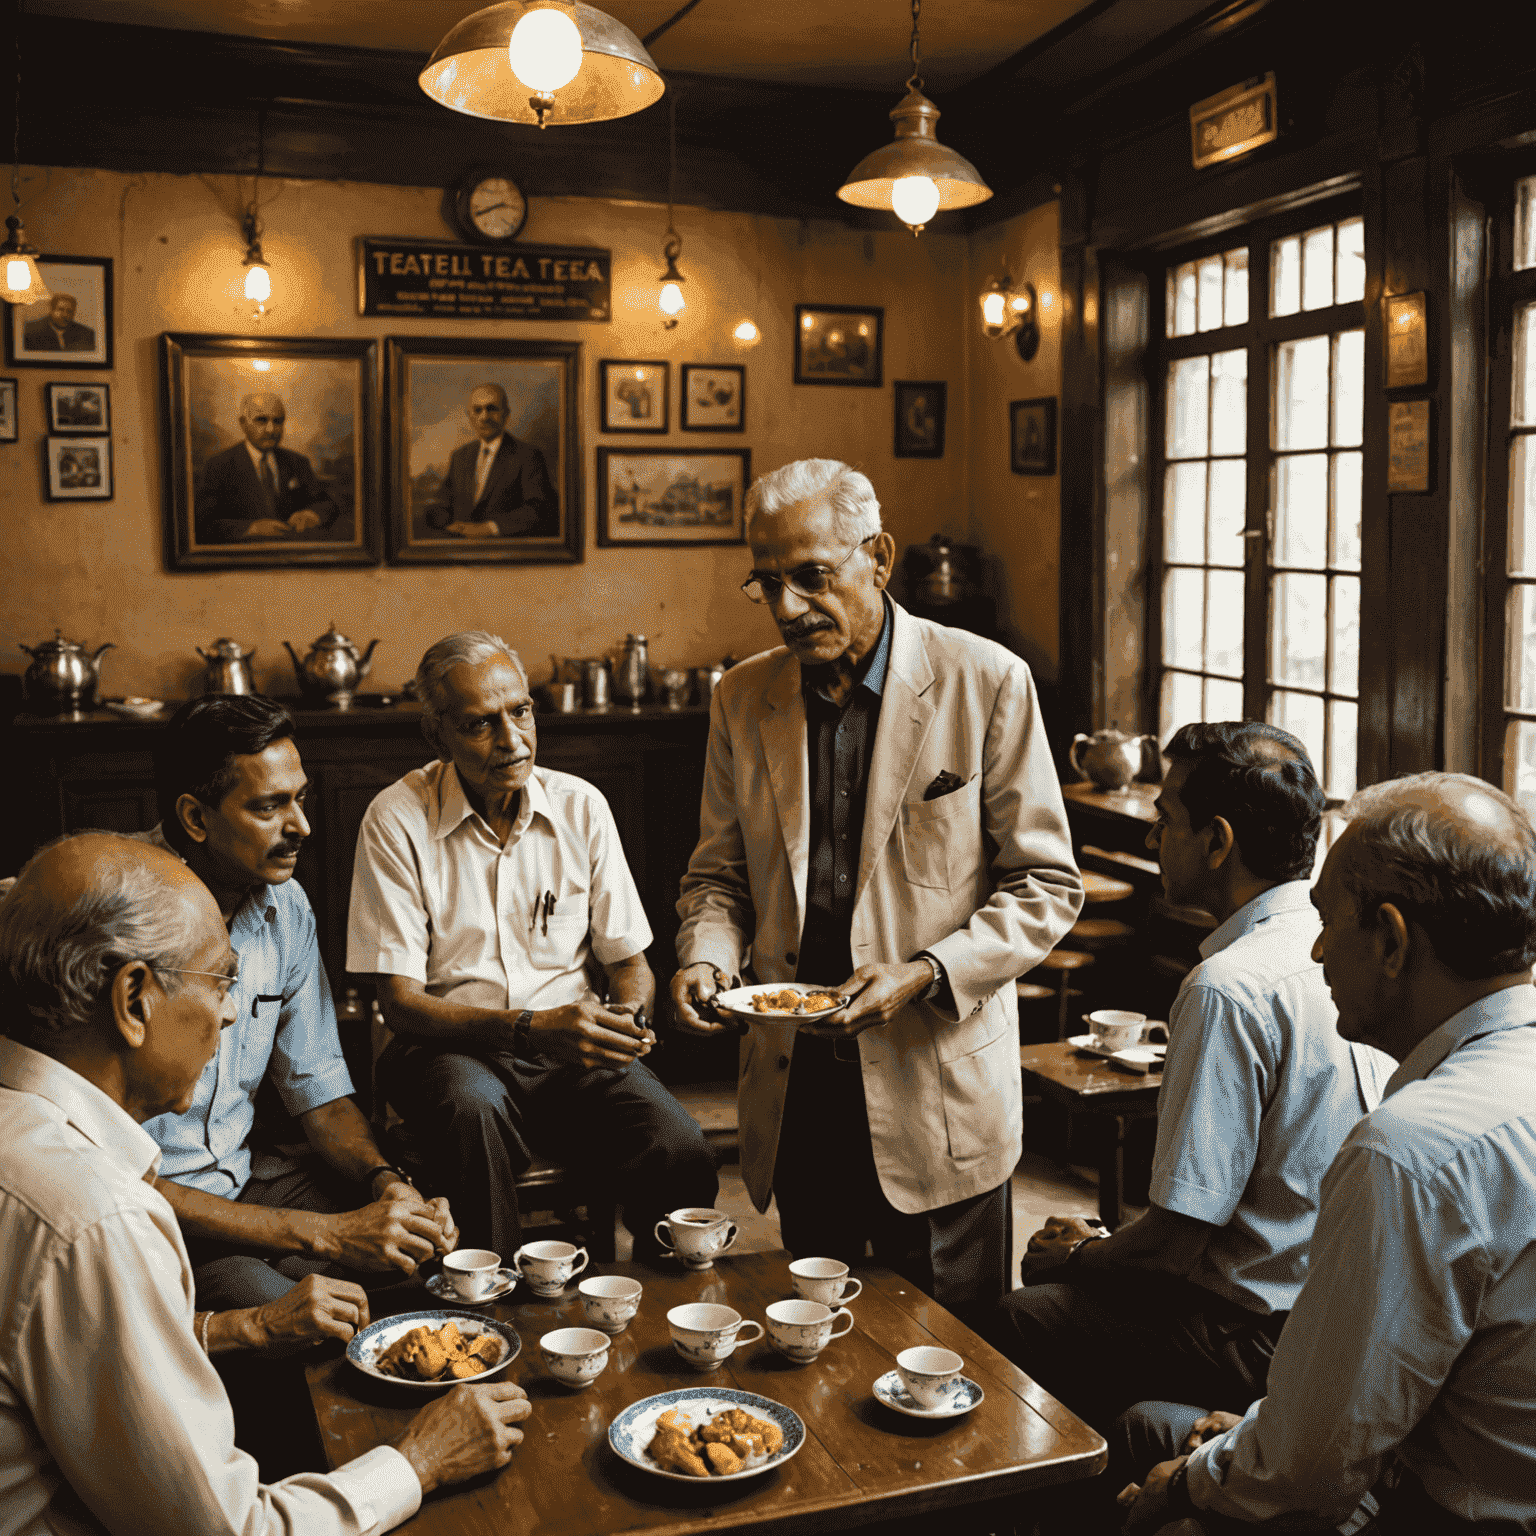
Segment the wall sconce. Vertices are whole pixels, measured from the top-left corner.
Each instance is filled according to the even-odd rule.
[[[761,340],[760,330],[752,320],[744,318],[734,329],[732,333],[733,338],[740,346],[749,347],[754,345]]]
[[[1039,344],[1038,303],[1035,289],[1027,282],[1014,286],[1006,270],[1001,278],[992,280],[980,298],[983,332],[989,339],[999,340],[1013,333],[1018,354],[1026,363],[1035,357]]]

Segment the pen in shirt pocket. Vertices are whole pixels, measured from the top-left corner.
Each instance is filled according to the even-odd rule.
[[[545,891],[535,901],[529,929],[531,935],[539,927],[542,919],[542,936],[548,936],[548,921],[556,903],[556,899],[553,891]]]

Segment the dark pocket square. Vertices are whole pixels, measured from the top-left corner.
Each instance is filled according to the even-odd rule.
[[[931,801],[952,793],[964,787],[965,782],[953,773],[946,770],[936,775],[923,794],[923,801]]]

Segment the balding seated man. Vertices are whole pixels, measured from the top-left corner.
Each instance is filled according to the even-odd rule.
[[[1358,1523],[1363,1499],[1374,1490],[1379,1536],[1515,1535],[1536,1532],[1536,993],[1536,831],[1522,809],[1492,786],[1463,775],[1425,774],[1363,789],[1344,809],[1349,825],[1330,851],[1313,896],[1323,924],[1316,950],[1337,1007],[1341,1036],[1377,1046],[1399,1061],[1380,1106],[1353,1129],[1324,1177],[1307,1275],[1268,1372],[1268,1392],[1241,1417],[1206,1412],[1244,1404],[1141,1404],[1118,1429],[1141,1449],[1219,1430],[1192,1453],[1156,1465],[1132,1507],[1128,1530],[1136,1536],[1191,1516],[1211,1533],[1274,1520],[1284,1529]]]
[[[196,1313],[191,1270],[175,1214],[153,1183],[159,1149],[141,1126],[150,1116],[184,1110],[235,1009],[230,990],[239,962],[210,891],[170,853],[115,834],[83,833],[56,843],[35,856],[0,905],[0,1168],[0,1517],[0,1530],[31,1535],[102,1532],[187,1536],[302,1532],[306,1536],[374,1536],[411,1517],[434,1487],[494,1470],[509,1460],[531,1406],[512,1383],[461,1384],[420,1411],[394,1446],[377,1447],[329,1475],[305,1473],[263,1486],[256,1462],[235,1447],[232,1409],[208,1356],[239,1345],[226,1316]]]

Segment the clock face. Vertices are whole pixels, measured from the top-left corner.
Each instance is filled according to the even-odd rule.
[[[478,180],[461,191],[459,201],[461,219],[478,238],[490,241],[509,241],[517,235],[526,219],[527,203],[520,190],[510,178],[502,176],[488,176]]]

